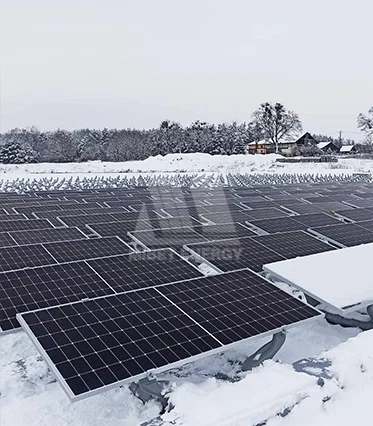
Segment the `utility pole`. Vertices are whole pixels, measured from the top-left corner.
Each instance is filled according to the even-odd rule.
[[[340,130],[339,133],[339,145],[342,146],[342,130]]]

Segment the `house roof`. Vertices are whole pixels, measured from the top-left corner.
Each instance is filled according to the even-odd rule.
[[[350,152],[354,147],[354,145],[345,145],[341,147],[340,152]]]
[[[326,147],[331,144],[333,143],[328,141],[327,141],[325,142],[319,142],[317,145],[318,148],[322,149]]]
[[[256,141],[252,142],[251,142],[247,145],[250,146],[255,146],[256,144],[261,145],[272,145],[272,142],[267,140],[262,140],[255,142]]]

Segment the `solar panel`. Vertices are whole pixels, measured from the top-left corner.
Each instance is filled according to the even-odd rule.
[[[320,313],[272,285],[266,280],[247,271],[240,271],[235,273],[187,281],[160,287],[109,296],[27,313],[19,316],[20,321],[52,369],[68,396],[73,399],[78,399],[111,387],[141,378],[150,370],[162,371],[189,361],[198,355],[210,355],[212,350],[224,350],[226,344],[236,343],[246,339],[272,332],[303,321],[307,321],[320,317]]]
[[[255,233],[242,225],[238,223],[225,223],[227,224],[211,225],[206,225],[199,227],[193,228],[197,233],[201,235],[209,241],[224,239],[228,239],[240,237],[245,237],[255,235]]]
[[[373,220],[368,220],[366,221],[360,221],[356,223],[358,225],[363,228],[373,232]]]
[[[146,371],[171,365],[177,362],[211,350],[221,346],[215,339],[197,325],[184,313],[154,289],[148,289],[52,308],[23,315],[21,320],[28,330],[37,340],[37,345],[52,368],[68,396],[73,399],[79,396],[86,396],[91,392],[112,385],[116,386],[121,382],[142,377]],[[62,317],[67,323],[59,335],[54,332],[56,322]]]
[[[341,223],[338,219],[329,215],[325,213],[316,213],[312,214],[299,215],[292,217],[292,219],[305,225],[308,227],[312,227],[332,225],[339,224]]]
[[[65,216],[61,215],[58,219],[63,224],[70,227],[76,227],[84,229],[86,224],[91,223],[96,223],[111,222],[115,219],[108,213],[101,214],[89,214],[85,215]]]
[[[107,236],[116,236],[120,237],[123,241],[128,242],[132,242],[132,237],[128,236],[128,232],[147,230],[152,229],[152,226],[144,221],[139,220],[137,221],[115,222],[100,223],[94,224],[87,224],[86,227],[97,235],[102,237]]]
[[[151,251],[150,252],[134,253],[127,255],[115,256],[91,260],[87,262],[115,291],[120,292],[139,289],[180,280],[202,276],[201,272],[183,259],[176,253],[169,249]]]
[[[149,218],[149,215],[148,215],[141,211],[142,212],[131,212],[115,213],[111,214],[107,213],[99,214],[89,214],[77,216],[62,216],[58,219],[64,224],[68,226],[75,226],[84,229],[86,224],[101,223],[117,221],[125,221],[144,220]]]
[[[266,208],[264,209],[258,209],[247,211],[251,221],[252,220],[267,219],[281,217],[287,217],[290,215],[289,214],[277,208]]]
[[[102,237],[104,238],[85,239],[70,241],[50,243],[42,244],[45,248],[53,257],[58,262],[67,262],[88,259],[96,258],[113,255],[129,253],[133,251],[128,245],[116,237]]]
[[[36,218],[41,219],[46,219],[55,227],[66,227],[66,225],[62,224],[60,220],[57,219],[60,215],[65,214],[67,214],[60,210],[57,211],[39,212],[31,214]],[[84,214],[82,210],[78,209],[80,210],[74,210],[73,213],[79,216]]]
[[[371,210],[366,209],[362,208],[358,208],[356,209],[342,210],[335,212],[342,216],[348,219],[355,221],[373,220],[373,211]]]
[[[373,199],[365,199],[359,200],[361,199],[355,199],[357,200],[345,202],[348,204],[343,204],[341,208],[335,210],[339,210],[346,209],[347,205],[357,208],[372,208],[373,206]]]
[[[216,213],[202,214],[202,218],[206,219],[216,224],[222,224],[230,222],[240,222],[244,223],[246,221],[250,220],[251,218],[250,214],[251,210],[232,210],[228,211],[221,211]]]
[[[345,204],[338,202],[322,202],[318,203],[314,203],[319,209],[325,212],[334,212],[338,210],[342,210],[342,209],[346,208],[346,204]]]
[[[207,240],[191,228],[185,227],[181,228],[160,229],[145,231],[139,231],[128,233],[132,238],[148,249],[153,249],[169,247],[174,249],[177,251],[181,249],[183,245]]]
[[[15,242],[20,245],[42,243],[46,242],[63,241],[81,239],[87,238],[78,228],[47,228],[47,229],[16,231],[10,232],[10,235]]]
[[[268,248],[282,255],[287,259],[291,259],[300,256],[306,256],[327,251],[333,250],[334,248],[326,243],[315,238],[307,234],[303,231],[297,231],[293,232],[281,233],[259,236],[254,237],[256,241]]]
[[[18,246],[6,247],[0,248],[0,272],[6,271],[10,271],[29,267],[33,267],[42,265],[46,265],[55,263],[54,258],[40,245],[26,245],[22,246]]]
[[[300,214],[307,214],[318,213],[321,211],[319,207],[313,204],[292,204],[290,205],[286,203],[280,205],[295,213]]]
[[[261,277],[247,270],[212,276],[168,285],[160,287],[158,290],[224,345],[233,343],[269,332],[320,315],[317,311],[276,287]]]
[[[3,247],[14,246],[16,243],[9,233],[3,232],[1,233],[0,234],[0,248]]]
[[[194,256],[206,261],[222,272],[228,272],[244,268],[248,268],[256,272],[261,272],[263,264],[286,259],[282,255],[264,246],[251,237],[238,238],[203,243],[189,244],[184,247]]]
[[[286,232],[291,231],[302,230],[307,229],[307,226],[295,220],[295,216],[291,217],[284,217],[269,219],[250,221],[250,224],[270,234],[280,232]]]
[[[0,232],[16,231],[21,230],[39,229],[50,228],[52,227],[51,223],[46,220],[42,219],[36,219],[28,220],[26,219],[24,220],[1,221],[0,222]]]
[[[366,229],[365,229],[358,225],[353,223],[344,224],[321,227],[317,227],[309,230],[312,232],[323,236],[332,242],[340,243],[340,245],[348,247],[373,242],[373,233]]]
[[[161,218],[155,218],[145,221],[149,224],[155,229],[160,229],[177,228],[188,227],[201,226],[201,222],[199,222],[191,216],[181,216],[183,217]]]
[[[75,262],[73,263],[39,267],[20,270],[12,272],[0,273],[0,327],[2,331],[8,331],[20,327],[19,323],[16,319],[16,314],[18,313],[80,300],[89,297],[95,297],[113,293],[109,286],[84,262]]]
[[[0,217],[2,222],[5,221],[10,221],[25,220],[26,218],[26,216],[22,214],[9,214],[5,215],[1,215]]]

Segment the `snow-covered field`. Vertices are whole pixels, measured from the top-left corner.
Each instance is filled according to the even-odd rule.
[[[170,399],[175,408],[162,416],[158,424],[188,426],[254,426],[258,425],[279,426],[341,426],[355,424],[371,424],[370,401],[373,395],[373,331],[361,333],[356,329],[330,325],[323,318],[289,330],[285,344],[273,361],[268,361],[250,373],[240,373],[240,381],[232,382],[220,380],[214,376],[222,373],[234,378],[237,374],[238,363],[268,340],[244,343],[220,355],[216,355],[186,365],[182,368],[160,375],[174,384]],[[0,426],[137,426],[159,415],[159,407],[154,401],[143,405],[126,386],[71,404],[24,332],[0,336]],[[141,162],[113,163],[92,162],[88,163],[15,165],[0,165],[0,178],[5,180],[28,178],[54,177],[114,176],[120,173],[279,173],[348,174],[373,171],[373,160],[341,159],[339,163],[321,164],[275,164],[276,155],[258,156],[212,156],[205,154],[175,155],[153,157]],[[323,382],[313,375],[297,371],[291,364],[301,359],[313,357],[328,366]],[[321,373],[311,367],[308,373]]]
[[[116,163],[108,162],[93,161],[86,163],[71,163],[53,164],[49,163],[16,165],[0,165],[0,178],[4,179],[21,178],[37,178],[63,175],[68,176],[79,176],[106,175],[115,176],[119,174],[158,173],[241,173],[281,173],[350,174],[356,172],[373,172],[373,161],[349,158],[340,159],[338,163],[312,163],[292,164],[276,163],[276,159],[281,157],[275,154],[265,155],[236,155],[228,156],[204,154],[171,154],[164,156],[154,156],[142,161],[120,162]]]

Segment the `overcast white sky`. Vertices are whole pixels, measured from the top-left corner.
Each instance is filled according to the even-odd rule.
[[[278,101],[299,113],[306,131],[336,135],[339,130],[345,131],[345,137],[358,137],[356,126],[356,116],[373,105],[373,0],[62,0],[0,0],[1,130],[34,125],[42,129],[96,127],[133,127],[146,128],[156,126],[166,118],[186,124],[197,119],[213,122],[248,121],[254,109],[263,101]]]

